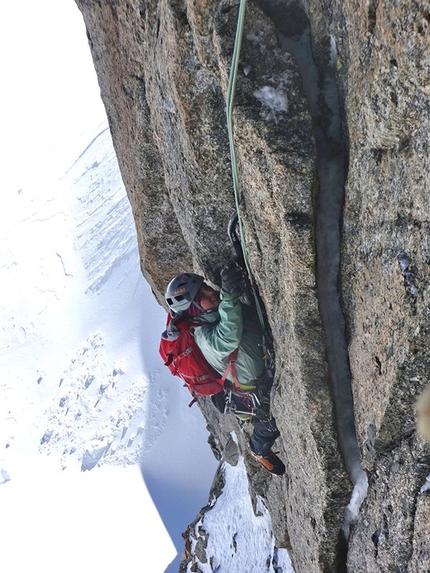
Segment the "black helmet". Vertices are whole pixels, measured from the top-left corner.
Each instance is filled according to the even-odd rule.
[[[165,297],[167,303],[170,309],[176,313],[186,311],[190,306],[194,298],[197,294],[204,280],[202,276],[192,273],[183,273],[176,276],[169,284],[166,290]]]

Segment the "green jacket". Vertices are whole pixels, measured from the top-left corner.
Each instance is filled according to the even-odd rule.
[[[228,357],[235,349],[239,348],[236,363],[236,373],[241,389],[246,390],[254,389],[256,381],[264,374],[265,367],[262,344],[262,332],[255,312],[250,306],[241,304],[237,294],[230,294],[220,291],[221,301],[217,311],[197,318],[204,324],[195,327],[194,336],[196,342],[209,364],[220,374],[224,374],[228,364]],[[231,374],[226,378],[233,382]]]

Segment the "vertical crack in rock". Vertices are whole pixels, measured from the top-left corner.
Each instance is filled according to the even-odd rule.
[[[339,567],[342,571],[346,566],[347,542],[351,525],[357,517],[360,506],[367,494],[368,483],[366,474],[362,468],[356,434],[350,367],[345,330],[345,320],[341,306],[339,282],[341,225],[345,191],[346,156],[342,138],[342,125],[336,78],[332,53],[327,52],[325,65],[317,67],[314,59],[310,26],[303,9],[298,3],[292,3],[288,6],[275,0],[260,5],[276,26],[281,47],[295,57],[301,75],[311,117],[316,146],[319,189],[316,223],[316,241],[317,263],[316,270],[318,302],[326,337],[327,358],[340,448],[348,474],[354,486],[350,502],[345,510],[345,518],[340,534]]]

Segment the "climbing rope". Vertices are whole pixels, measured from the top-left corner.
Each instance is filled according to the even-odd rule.
[[[240,0],[239,13],[237,20],[236,37],[234,42],[234,46],[227,91],[226,105],[227,123],[228,138],[230,146],[231,170],[233,179],[234,201],[235,201],[240,238],[246,270],[251,284],[251,290],[254,297],[258,317],[264,333],[266,329],[263,313],[259,299],[255,288],[248,256],[240,213],[239,194],[239,181],[237,173],[236,157],[236,153],[234,145],[232,114],[237,75],[237,70],[239,63],[240,49],[242,44],[243,28],[243,24],[245,17],[246,0]]]
[[[236,210],[238,217],[238,224],[243,255],[246,270],[248,275],[257,313],[263,332],[266,333],[267,329],[260,301],[256,289],[255,284],[250,267],[246,246],[240,212],[239,189],[235,149],[233,133],[232,113],[240,52],[242,40],[246,0],[240,0],[238,19],[233,53],[226,99],[226,106],[227,126],[229,141],[234,194]],[[264,336],[264,351],[267,352],[267,342]]]
[[[233,185],[235,201],[236,211],[238,215],[238,223],[245,263],[247,271],[251,278],[251,274],[245,244],[241,217],[240,212],[237,167],[233,133],[232,116],[232,111],[234,100],[234,96],[241,45],[243,33],[243,27],[246,3],[246,0],[240,0],[239,12],[238,17],[235,41],[227,91],[226,102],[227,127],[229,140]]]

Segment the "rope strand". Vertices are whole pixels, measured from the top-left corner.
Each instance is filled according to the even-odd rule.
[[[238,224],[243,255],[245,265],[250,281],[252,293],[255,301],[255,305],[258,316],[263,332],[266,333],[266,327],[262,309],[256,290],[254,281],[249,262],[244,235],[240,211],[239,188],[236,157],[233,133],[233,128],[232,113],[237,76],[238,65],[242,41],[244,20],[246,4],[246,0],[240,0],[239,10],[235,41],[229,78],[226,100],[227,127],[229,140],[233,186],[236,210],[238,215]],[[263,339],[264,353],[267,351],[266,337],[264,334]]]

